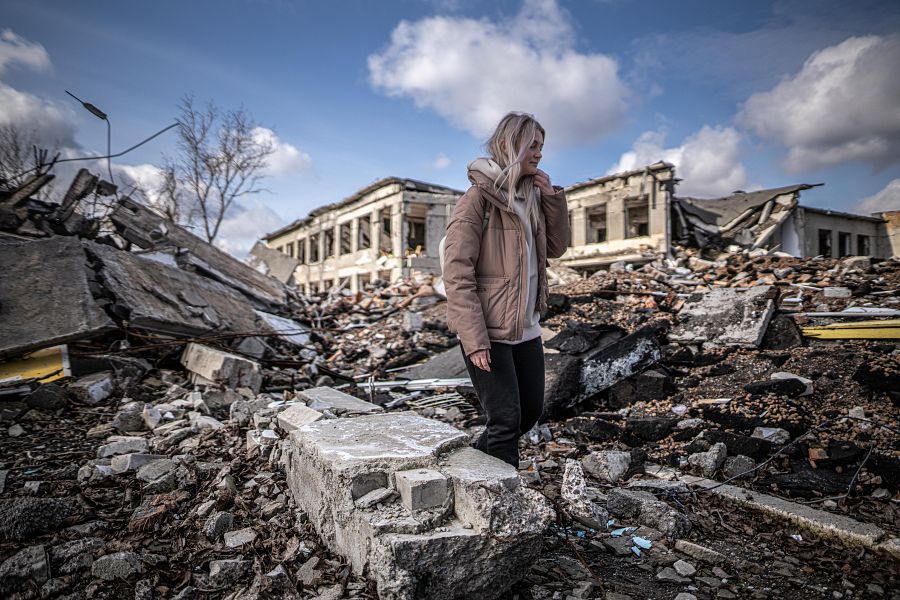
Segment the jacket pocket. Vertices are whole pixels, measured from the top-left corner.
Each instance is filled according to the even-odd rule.
[[[507,319],[507,303],[509,291],[509,277],[491,276],[476,276],[476,293],[481,303],[487,329],[503,329]]]

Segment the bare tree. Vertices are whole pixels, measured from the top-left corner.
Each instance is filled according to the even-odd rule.
[[[36,167],[46,167],[47,165],[40,164],[42,152],[45,158],[56,154],[56,147],[51,153],[41,149],[36,129],[29,131],[16,124],[7,123],[0,125],[0,183],[10,187],[18,187],[24,183],[28,176],[22,174],[30,171]],[[39,197],[46,199],[51,193],[51,185],[47,185],[39,192]]]
[[[236,201],[242,197],[261,191],[262,173],[268,158],[275,150],[272,143],[253,134],[256,124],[250,114],[243,108],[224,112],[211,101],[201,108],[197,106],[192,95],[186,95],[180,104],[178,151],[174,157],[167,159],[162,169],[164,180],[157,202],[169,218],[177,222],[188,223],[198,222],[207,240],[211,242],[216,238],[223,220]]]

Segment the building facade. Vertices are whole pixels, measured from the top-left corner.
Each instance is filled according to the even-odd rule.
[[[293,283],[305,293],[316,293],[340,285],[354,292],[364,289],[365,283],[380,279],[392,281],[415,270],[439,272],[438,245],[445,232],[446,224],[455,202],[463,193],[457,190],[414,180],[389,177],[378,181],[340,202],[315,209],[310,215],[263,237],[264,244],[296,260]]]

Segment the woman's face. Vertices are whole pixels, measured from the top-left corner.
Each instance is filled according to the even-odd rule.
[[[530,147],[526,150],[522,165],[522,171],[523,175],[533,175],[537,173],[538,169],[538,165],[542,157],[542,150],[544,142],[544,137],[540,130],[535,131],[535,137]]]

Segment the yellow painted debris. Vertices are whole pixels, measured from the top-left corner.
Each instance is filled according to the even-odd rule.
[[[33,352],[25,355],[22,359],[0,363],[0,384],[9,383],[34,379],[40,382],[45,383],[66,377],[71,375],[71,369],[66,345],[58,345]]]
[[[809,327],[802,327],[803,336],[821,339],[900,339],[900,319],[890,319],[888,320],[877,320],[835,323],[827,326]]]

